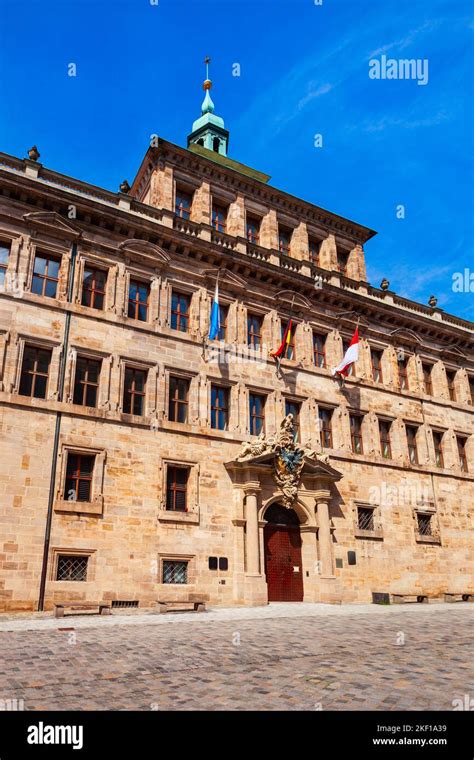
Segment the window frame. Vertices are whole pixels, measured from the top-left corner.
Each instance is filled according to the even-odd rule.
[[[171,463],[167,465],[166,472],[165,512],[170,512],[187,513],[189,510],[189,482],[191,474],[191,465]],[[184,494],[184,508],[176,508],[177,494]],[[179,483],[176,478],[177,471],[186,472],[186,479],[184,483]],[[171,493],[171,503],[169,498]],[[173,506],[169,506],[170,502]],[[170,479],[173,475],[173,480]]]
[[[48,398],[48,393],[51,376],[51,368],[53,357],[53,349],[45,346],[39,345],[25,341],[22,352],[18,386],[18,395],[22,395],[26,398],[37,398],[45,400]],[[49,354],[48,369],[46,373],[36,371],[38,360],[38,353],[41,351]],[[45,389],[44,396],[36,396],[34,392],[36,385],[36,377],[46,378]],[[28,351],[35,351],[34,370],[26,372],[25,367],[25,357]],[[26,394],[21,392],[22,382],[27,375],[32,376],[30,393]]]
[[[191,383],[191,378],[180,374],[176,374],[170,371],[168,379],[168,393],[167,418],[169,422],[181,424],[188,424],[189,420],[190,404],[189,396]],[[180,384],[185,386],[185,397],[180,399],[179,394]],[[179,420],[180,411],[183,407],[185,411],[185,420]],[[172,393],[173,389],[174,384],[174,394]],[[170,413],[173,408],[173,414]],[[178,390],[178,396],[176,392]]]
[[[265,433],[265,417],[266,405],[268,396],[260,392],[249,390],[248,412],[249,426],[249,434],[252,435],[259,436],[262,432]],[[262,410],[261,414],[252,413],[255,406],[252,406],[251,399],[256,399],[260,399],[262,402],[261,410]],[[255,428],[258,428],[258,420],[262,421],[261,422],[260,430],[258,432],[254,432]],[[253,423],[257,421],[255,425]]]
[[[151,291],[150,283],[131,275],[128,280],[127,311],[127,317],[144,323],[149,323],[149,315]],[[146,287],[146,300],[145,302],[136,297],[133,299],[130,298],[130,293],[132,285],[136,286],[136,296],[139,296],[139,286]],[[145,308],[145,318],[141,319],[139,315],[141,306]],[[131,306],[133,307],[134,314],[130,314]]]
[[[350,413],[349,416],[351,440],[351,449],[353,454],[362,455],[364,454],[363,436],[363,429],[362,429],[364,417],[360,414],[356,413]],[[360,448],[360,450],[357,450],[357,441]],[[357,424],[355,427],[355,422],[357,419]]]
[[[89,453],[79,452],[67,449],[66,454],[64,491],[65,501],[72,502],[76,504],[89,504],[93,502],[94,496],[93,489],[95,470],[98,456],[94,453]],[[81,460],[86,458],[92,460],[92,465],[90,469],[90,474],[82,476],[82,471],[80,466]],[[78,477],[69,473],[70,458],[76,457],[79,461]],[[84,499],[78,498],[80,491],[80,482],[89,483],[88,498]],[[76,494],[76,498],[70,500],[69,495],[71,490]],[[78,487],[68,488],[70,481],[74,481]]]
[[[0,288],[5,288],[6,277],[11,257],[12,241],[7,241],[3,239],[0,239],[0,253],[3,248],[7,251],[6,263],[0,261]]]
[[[191,220],[193,202],[194,200],[194,193],[192,190],[191,192],[182,187],[178,184],[176,184],[175,193],[175,198],[174,211],[176,216],[182,219],[187,220]],[[183,205],[183,203],[178,204],[178,198],[180,198],[189,201],[189,206],[187,207]]]
[[[406,434],[408,453],[408,457],[409,463],[413,466],[419,466],[419,457],[417,437],[418,436],[419,426],[408,424],[405,426],[406,430]],[[415,453],[412,460],[411,452]],[[413,438],[409,437],[413,434]]]
[[[192,295],[189,293],[178,288],[172,287],[170,302],[170,328],[184,334],[189,334],[190,330],[191,308]],[[180,299],[183,298],[187,300],[187,311],[183,312],[181,310],[181,306]],[[176,296],[178,299],[177,308],[173,309],[173,300]],[[173,327],[173,317],[176,316],[176,325]],[[181,329],[181,323],[184,320],[185,329]]]
[[[32,271],[30,287],[30,292],[34,295],[42,297],[57,299],[59,287],[60,277],[62,262],[62,258],[61,254],[51,252],[42,250],[35,250],[32,265]],[[41,274],[35,273],[36,262],[38,258],[42,258],[46,261],[45,274]],[[49,266],[51,262],[58,264],[58,270],[57,277],[53,277],[48,275]],[[53,282],[56,283],[54,296],[46,295],[45,290],[49,282]],[[41,280],[41,292],[37,293],[33,289],[35,278]]]
[[[142,417],[146,416],[147,387],[148,379],[148,370],[147,368],[130,364],[124,361],[123,375],[121,411],[126,414]],[[135,391],[135,374],[139,372],[143,374],[143,391]],[[142,409],[140,413],[135,411],[135,398],[136,396],[142,399]],[[132,390],[128,390],[127,385],[127,372],[132,372],[133,377]],[[126,406],[125,402],[127,397],[127,393],[130,397],[130,411],[126,411]]]
[[[301,420],[302,402],[296,399],[290,398],[284,398],[285,406],[285,415],[286,417],[289,413],[293,413],[294,439],[297,442],[301,440]],[[292,409],[292,408],[296,408],[296,416]]]
[[[230,416],[230,387],[216,383],[211,383],[210,394],[210,426],[212,430],[216,430],[225,431],[229,430]],[[213,394],[216,390],[216,400],[219,401],[219,393],[223,391],[224,399],[224,404],[223,406],[213,403]],[[213,420],[218,423],[220,418],[220,413],[223,413],[225,422],[224,427],[220,427],[217,423],[213,425]]]
[[[373,382],[379,384],[383,384],[383,370],[382,366],[383,356],[383,349],[370,348],[371,360],[371,364],[372,378]]]
[[[252,245],[260,245],[260,239],[261,219],[253,215],[246,214],[245,227],[245,233],[247,241]],[[252,225],[252,223],[256,230],[255,234],[250,231],[250,226]]]
[[[431,397],[433,396],[433,390],[432,373],[434,365],[427,362],[422,362],[423,388],[423,392],[427,395]]]
[[[392,420],[382,419],[379,418],[378,422],[379,432],[380,446],[380,450],[382,458],[391,460],[393,458],[391,438],[392,426],[393,423]],[[382,428],[388,426],[387,435],[382,435]],[[384,444],[388,449],[388,457],[384,453]]]
[[[283,224],[278,223],[278,250],[281,255],[291,256],[291,245],[292,237],[294,229]]]
[[[334,408],[318,405],[318,418],[319,422],[320,444],[322,449],[334,449],[333,432],[333,420]],[[330,445],[326,445],[327,436],[329,436]],[[325,424],[326,420],[328,424]]]
[[[256,349],[261,347],[262,343],[263,329],[263,325],[264,317],[258,313],[252,312],[247,312],[247,345],[252,348]],[[253,322],[255,319],[258,323],[258,325],[260,332],[254,332],[252,328],[254,326]],[[257,343],[255,340],[256,336],[258,339]]]
[[[222,205],[222,203],[216,202],[213,200],[211,208],[211,226],[215,232],[222,233],[226,233],[227,229],[228,213],[228,206]],[[222,215],[222,221],[220,221],[219,213]]]
[[[458,454],[458,461],[461,472],[465,473],[469,472],[468,462],[467,457],[466,446],[468,438],[465,436],[456,434],[456,446]]]
[[[444,464],[443,440],[444,436],[444,431],[434,430],[432,432],[433,437],[434,457],[434,462],[436,467],[443,469],[445,465]]]
[[[320,333],[314,330],[312,332],[313,358],[313,362],[315,366],[321,369],[327,369],[326,348],[327,334]],[[317,339],[321,339],[322,350],[321,351],[317,348],[316,343]],[[322,363],[319,363],[318,360],[322,356]]]
[[[97,409],[99,401],[101,377],[103,364],[103,358],[92,357],[87,354],[77,353],[74,370],[74,375],[72,391],[72,403],[86,408]],[[78,370],[80,361],[85,361],[88,365],[92,362],[98,364],[98,379],[96,383],[89,383],[88,380],[86,382],[78,381]],[[87,390],[89,386],[96,388],[95,406],[90,406],[83,402],[87,395]],[[79,382],[83,385],[82,394],[83,403],[78,403],[76,400],[76,386]],[[87,378],[89,371],[87,368]]]
[[[106,307],[106,299],[109,270],[106,268],[102,268],[94,262],[90,263],[85,259],[82,271],[81,291],[80,304],[85,307],[93,309],[97,311],[105,311]],[[86,287],[85,282],[86,272],[90,270],[93,274],[93,288]],[[104,276],[103,291],[95,287],[96,276],[99,273]],[[103,298],[101,307],[95,305],[96,295]],[[90,303],[84,303],[85,293],[91,293],[90,299]]]

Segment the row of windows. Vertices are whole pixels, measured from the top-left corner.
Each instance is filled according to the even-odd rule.
[[[55,575],[55,581],[82,582],[86,582],[87,578],[89,559],[89,555],[78,555],[58,554]],[[161,582],[165,584],[188,584],[188,561],[181,561],[163,560],[161,571]],[[225,568],[227,571],[227,564],[220,561],[227,558],[219,558],[219,569]],[[218,558],[208,558],[213,560]]]
[[[357,506],[357,526],[358,530],[368,533],[375,533],[377,528],[374,515],[375,507],[367,507]],[[417,535],[425,537],[432,537],[434,534],[434,514],[417,510],[415,514]]]
[[[193,194],[177,186],[175,201],[175,214],[181,218],[189,220],[192,214]],[[246,212],[245,223],[245,234],[248,241],[252,244],[259,245],[261,241],[261,231],[262,217]],[[213,202],[211,212],[211,225],[218,232],[227,233],[228,206]],[[278,223],[278,250],[285,255],[291,255],[291,245],[293,228]],[[320,264],[320,252],[322,240],[310,235],[308,240],[309,246],[309,258],[316,266]],[[338,270],[342,273],[346,273],[349,252],[338,248],[337,253]]]

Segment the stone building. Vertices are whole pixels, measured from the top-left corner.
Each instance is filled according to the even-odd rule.
[[[206,79],[206,97],[185,149],[155,136],[131,187],[125,182],[117,194],[46,169],[34,148],[26,160],[0,153],[0,605],[3,610],[49,609],[59,601],[110,601],[117,607],[204,596],[215,605],[256,605],[272,600],[367,602],[374,592],[430,593],[472,591],[474,475],[474,369],[473,325],[436,307],[415,303],[367,282],[363,246],[375,232],[270,186],[268,176],[227,157],[229,135],[213,106]],[[343,386],[331,376],[358,321],[361,338],[359,362]],[[210,311],[218,273],[221,323],[218,339],[208,341]],[[291,315],[293,329],[280,369],[271,356]]]

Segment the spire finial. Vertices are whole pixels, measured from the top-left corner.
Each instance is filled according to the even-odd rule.
[[[205,98],[202,104],[202,114],[213,113],[214,109],[214,105],[210,96],[209,92],[212,86],[212,82],[209,78],[209,65],[212,59],[207,55],[204,60],[206,67],[206,78],[203,84],[203,89],[205,90],[206,94]]]

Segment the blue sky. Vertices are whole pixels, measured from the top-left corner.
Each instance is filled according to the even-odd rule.
[[[33,143],[37,143],[45,166],[116,191],[124,177],[131,181],[154,133],[183,146],[202,102],[203,57],[210,54],[215,109],[231,132],[229,156],[272,175],[272,185],[373,228],[379,233],[366,247],[369,280],[377,286],[384,275],[397,293],[425,303],[433,292],[445,310],[474,320],[474,293],[453,293],[452,274],[468,268],[474,273],[473,91],[474,65],[473,45],[474,19],[471,0],[323,0],[321,7],[312,0],[219,0],[147,0],[60,0],[0,1],[0,150],[22,157]],[[370,58],[428,58],[429,81],[424,87],[413,80],[372,80],[368,75]],[[323,148],[314,147],[314,134],[323,134]],[[66,76],[70,62],[77,65],[77,77]],[[234,62],[241,64],[240,78],[232,75]],[[405,219],[397,219],[396,209],[405,206]]]

